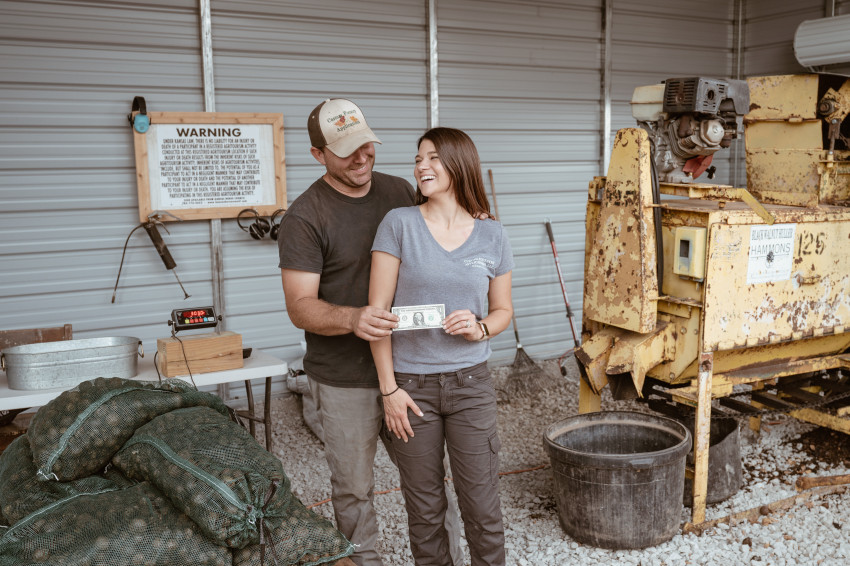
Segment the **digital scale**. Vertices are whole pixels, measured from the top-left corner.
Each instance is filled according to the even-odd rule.
[[[222,317],[216,314],[213,306],[184,308],[172,310],[168,324],[171,328],[171,337],[157,339],[157,350],[162,376],[171,377],[239,368],[243,367],[242,334],[226,331],[222,332],[217,329]],[[177,333],[182,331],[215,328],[214,332],[199,333],[178,337]]]
[[[172,328],[175,333],[185,330],[209,328],[213,328],[217,327],[221,317],[216,315],[213,306],[207,307],[196,307],[185,309],[178,309],[172,310],[170,319],[168,323]]]

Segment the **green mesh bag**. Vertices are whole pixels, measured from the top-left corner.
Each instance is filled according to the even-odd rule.
[[[28,515],[46,506],[74,495],[90,493],[99,493],[116,490],[131,486],[134,482],[125,478],[116,470],[112,469],[101,475],[91,476],[68,482],[44,482],[38,480],[27,434],[15,439],[0,456],[0,511],[7,525],[14,524]]]
[[[230,566],[232,562],[231,550],[215,544],[204,536],[190,519],[175,509],[168,499],[149,484],[141,483],[125,489],[96,494],[74,495],[47,506],[0,532],[0,566]]]
[[[233,548],[241,548],[248,544],[259,542],[259,534],[263,524],[272,529],[284,519],[283,511],[289,504],[291,486],[279,460],[267,451],[244,429],[215,411],[204,406],[176,410],[160,416],[138,429],[136,433],[113,458],[114,465],[129,478],[141,481],[149,481],[169,497],[176,506],[198,524],[207,536],[218,543]]]
[[[258,544],[250,545],[242,549],[233,550],[233,566],[264,566],[275,563],[269,558],[272,553],[280,566],[293,565],[307,566],[334,562],[353,553],[354,547],[333,525],[330,521],[307,509],[294,494],[289,500],[289,504],[284,511],[285,519],[265,536],[266,544],[264,549]]]
[[[40,409],[33,418],[29,430],[32,453],[41,480],[69,481],[92,475],[103,469],[114,455],[133,434],[136,429],[157,416],[182,407],[197,406],[209,406],[224,415],[230,414],[226,406],[216,395],[198,391],[191,384],[178,380],[171,380],[160,383],[136,381],[118,378],[99,378],[79,384],[76,388],[65,392]]]

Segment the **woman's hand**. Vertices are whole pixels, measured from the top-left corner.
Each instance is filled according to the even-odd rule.
[[[424,415],[419,408],[409,395],[404,389],[399,388],[389,395],[382,396],[384,407],[385,421],[390,432],[394,434],[405,442],[414,436],[408,417],[408,408],[420,417]]]
[[[483,335],[483,331],[477,323],[477,318],[470,310],[466,309],[453,311],[443,320],[443,327],[446,333],[453,335],[459,335],[469,341],[477,341],[481,339]]]

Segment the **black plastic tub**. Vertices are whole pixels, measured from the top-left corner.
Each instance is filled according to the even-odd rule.
[[[690,433],[682,423],[669,418],[634,412],[607,411],[577,415],[549,426],[544,434],[544,440],[552,465],[561,526],[570,537],[581,543],[608,549],[636,549],[657,545],[671,539],[679,530],[683,505],[685,460],[692,443]]]
[[[714,504],[724,501],[737,493],[743,484],[743,474],[740,451],[738,422],[732,418],[719,419],[712,418],[710,428],[708,477],[706,499],[706,504]],[[693,503],[693,480],[685,478],[683,497],[683,502],[686,507],[691,507]],[[692,434],[694,429],[694,419],[677,419],[682,421]],[[686,458],[689,465],[694,465],[694,455],[692,451]]]

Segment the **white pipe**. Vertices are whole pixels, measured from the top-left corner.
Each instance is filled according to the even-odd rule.
[[[612,72],[612,56],[613,0],[603,0],[602,26],[603,30],[603,51],[602,86],[602,170],[601,175],[606,175],[610,161],[611,143],[611,94]]]
[[[438,77],[438,56],[437,33],[437,11],[436,4],[437,0],[427,0],[428,54],[428,73],[429,81],[428,85],[429,103],[428,126],[430,128],[439,126],[439,100]]]

